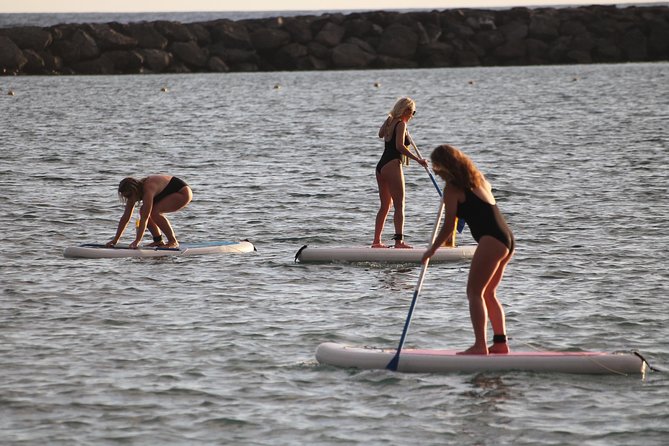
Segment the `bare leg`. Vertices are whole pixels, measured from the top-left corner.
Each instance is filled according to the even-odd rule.
[[[471,264],[467,288],[467,294],[470,312],[475,338],[475,342],[473,346],[461,353],[464,354],[488,354],[486,327],[487,329],[488,310],[484,295],[486,289],[493,279],[502,262],[508,257],[509,251],[500,241],[488,236],[484,236],[480,240]],[[497,308],[492,308],[496,326],[505,318],[500,304]],[[493,291],[499,283],[494,286]]]
[[[387,184],[383,177],[379,172],[376,175],[379,192],[380,203],[380,207],[376,217],[374,237],[372,245],[373,248],[378,247],[386,247],[382,243],[382,235],[386,219],[393,201]]]
[[[192,190],[188,187],[184,187],[180,191],[167,196],[154,206],[150,218],[160,228],[167,238],[167,242],[165,246],[170,247],[178,247],[179,244],[169,221],[163,214],[177,211],[185,207],[192,199]]]
[[[509,253],[500,263],[491,280],[484,291],[484,297],[485,303],[494,334],[502,335],[506,335],[505,316],[504,310],[496,295],[497,288],[502,279],[506,266],[511,259],[513,253]],[[510,351],[507,342],[495,342],[489,349],[489,353],[507,353]]]
[[[405,184],[403,171],[399,160],[388,163],[383,169],[382,173],[387,176],[387,180],[389,187],[389,191],[392,197],[392,201],[394,205],[394,214],[393,219],[395,234],[403,234],[405,217],[404,213],[405,207]],[[395,248],[411,248],[411,246],[405,244],[403,240],[395,240]]]

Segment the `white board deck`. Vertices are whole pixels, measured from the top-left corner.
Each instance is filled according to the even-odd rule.
[[[146,257],[185,256],[227,253],[243,253],[255,251],[254,245],[250,242],[245,240],[235,242],[223,241],[196,243],[181,243],[178,248],[142,247],[135,249],[131,249],[126,246],[117,246],[112,248],[108,248],[101,244],[85,244],[78,246],[73,246],[65,248],[63,255],[67,258],[113,258]]]
[[[419,373],[472,372],[493,371],[522,371],[591,374],[644,374],[647,364],[640,356],[633,353],[571,352],[512,352],[508,354],[476,355],[459,355],[453,350],[403,349],[401,353],[397,371]],[[396,349],[384,349],[353,347],[331,342],[320,344],[316,351],[316,358],[319,363],[346,368],[371,369],[385,369],[396,353]]]
[[[302,263],[360,262],[387,263],[419,263],[427,247],[416,247],[410,249],[356,247],[321,247],[313,248],[305,245],[295,254],[295,261]],[[439,249],[431,259],[430,263],[441,262],[455,262],[471,259],[476,249],[476,244],[451,248],[443,247]]]

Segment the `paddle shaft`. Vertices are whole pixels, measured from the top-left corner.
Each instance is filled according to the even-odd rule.
[[[417,301],[418,296],[422,288],[422,286],[427,270],[429,258],[422,266],[418,281],[414,291],[412,300],[405,323],[396,353],[392,359],[385,368],[394,371],[398,369],[400,355],[411,321],[412,317]],[[444,209],[444,203],[441,199],[438,210],[438,214],[430,240],[430,246],[434,243],[439,229],[442,216]]]
[[[440,197],[443,197],[443,193],[436,180],[433,174],[428,166],[423,166],[428,174]],[[407,135],[411,144],[414,148],[419,158],[423,158],[420,152],[411,135],[407,129]],[[465,221],[458,219],[457,224],[457,229],[458,233],[462,233],[465,225]]]

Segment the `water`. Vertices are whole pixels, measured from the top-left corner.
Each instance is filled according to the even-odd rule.
[[[669,63],[616,65],[327,72],[0,78],[1,184],[0,400],[0,430],[4,444],[273,444],[516,444],[661,445],[669,436],[669,384],[665,375],[596,377],[530,373],[430,374],[406,375],[380,371],[351,371],[316,365],[313,354],[319,342],[334,341],[359,345],[396,346],[420,269],[412,265],[302,265],[293,263],[294,253],[303,246],[369,245],[378,201],[373,171],[382,149],[376,130],[397,97],[408,94],[417,100],[417,115],[409,126],[425,157],[436,144],[448,142],[465,149],[487,175],[517,240],[518,251],[500,288],[513,349],[639,350],[658,368],[669,364],[666,248],[669,244],[668,174]],[[171,218],[181,241],[251,239],[259,252],[245,255],[158,259],[73,260],[61,257],[64,246],[110,240],[122,210],[114,192],[121,177],[160,172],[178,175],[193,185],[193,204]],[[465,348],[473,341],[464,295],[467,264],[430,265],[406,346]],[[434,222],[438,196],[425,172],[414,163],[407,170],[407,232],[409,242],[424,247]],[[460,243],[472,243],[469,234],[460,235]]]

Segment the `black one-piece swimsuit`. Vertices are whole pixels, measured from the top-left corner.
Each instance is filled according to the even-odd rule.
[[[457,217],[464,220],[469,227],[473,237],[477,242],[485,235],[489,235],[503,243],[513,253],[515,242],[513,235],[504,218],[496,205],[485,202],[470,190],[465,190],[465,201],[458,204]]]

